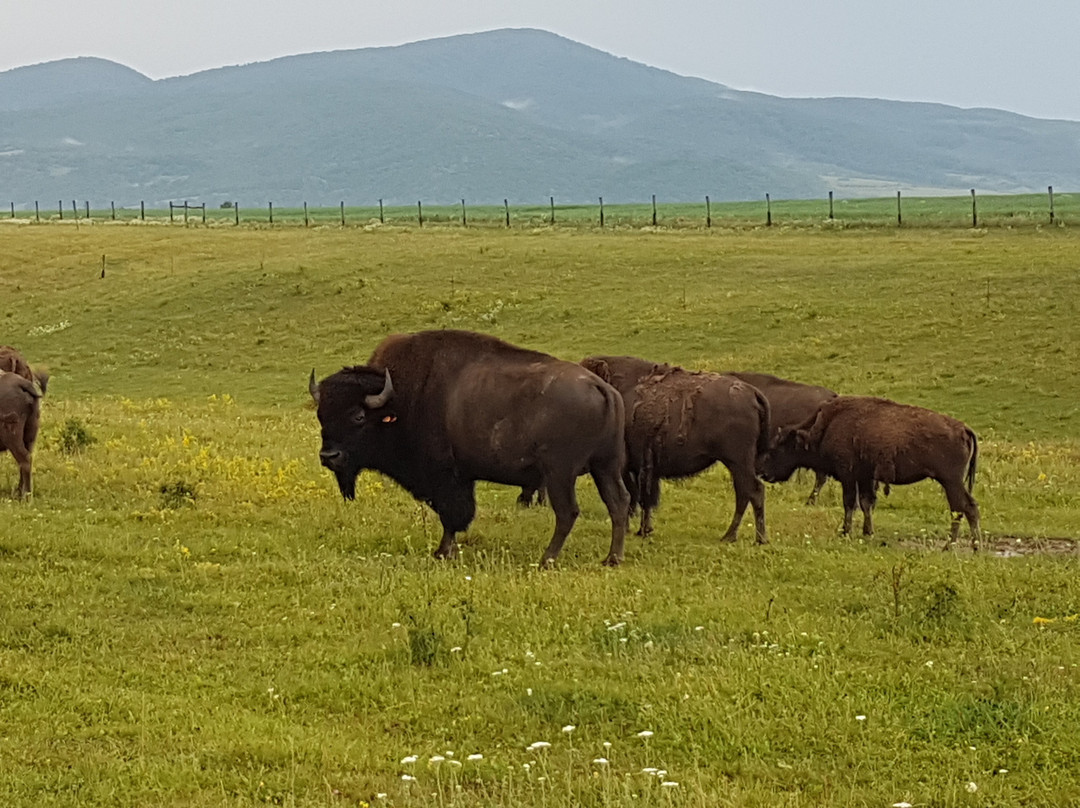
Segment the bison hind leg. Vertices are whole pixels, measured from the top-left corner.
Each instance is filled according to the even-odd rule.
[[[863,536],[869,536],[873,535],[873,526],[872,515],[877,499],[877,484],[872,478],[860,480],[857,485],[858,489],[858,502],[864,516],[863,527]]]
[[[551,567],[559,555],[568,536],[580,513],[575,491],[575,478],[571,476],[567,478],[547,478],[546,483],[548,500],[555,515],[556,523],[551,540],[541,559],[540,568]]]
[[[972,550],[977,551],[981,538],[980,519],[978,506],[973,496],[964,486],[962,481],[957,481],[947,485],[942,483],[947,498],[952,517],[949,540],[943,549],[949,549],[958,537],[961,519],[966,518],[970,529]]]

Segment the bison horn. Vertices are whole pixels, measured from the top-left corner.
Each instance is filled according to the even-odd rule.
[[[316,381],[315,370],[313,367],[309,379],[309,393],[317,406],[319,402],[320,394],[319,386]]]
[[[377,409],[385,406],[393,395],[393,387],[390,374],[389,369],[385,369],[385,378],[383,390],[378,395],[366,395],[364,401],[364,406],[369,409]]]

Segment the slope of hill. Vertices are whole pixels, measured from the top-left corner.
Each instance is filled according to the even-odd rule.
[[[1080,122],[1038,120],[1003,112],[862,99],[780,99],[681,76],[616,57],[543,31],[511,29],[432,40],[396,47],[308,54],[157,81],[100,59],[75,59],[0,72],[0,194],[26,209],[36,200],[71,199],[157,204],[182,199],[205,202],[348,204],[436,202],[541,202],[551,195],[561,202],[640,201],[654,194],[666,200],[778,198],[817,196],[831,189],[850,195],[878,195],[902,188],[957,193],[970,188],[1001,192],[1080,188]]]

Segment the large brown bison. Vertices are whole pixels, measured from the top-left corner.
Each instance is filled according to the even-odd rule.
[[[16,374],[30,381],[34,381],[34,375],[29,365],[21,353],[16,349],[10,346],[0,345],[0,372],[7,372]]]
[[[774,435],[788,428],[798,426],[815,413],[821,404],[837,396],[836,392],[825,387],[797,382],[764,373],[723,371],[723,375],[732,376],[759,389],[769,401],[770,409],[770,424]],[[806,501],[808,505],[813,505],[829,476],[821,472],[816,472],[814,485]]]
[[[845,513],[842,533],[850,533],[856,501],[864,512],[863,534],[872,535],[872,511],[876,502],[876,483],[909,484],[929,478],[937,481],[944,489],[953,517],[948,547],[956,540],[962,515],[970,525],[972,548],[977,548],[980,537],[978,505],[971,494],[977,468],[978,446],[975,433],[962,422],[934,411],[874,397],[839,396],[821,405],[815,414],[804,423],[781,433],[761,465],[762,477],[771,482],[788,480],[796,468],[804,467],[825,473],[841,481]]]
[[[630,484],[632,501],[642,507],[640,535],[652,533],[652,512],[659,503],[660,479],[694,476],[720,461],[730,473],[735,494],[735,513],[721,541],[734,541],[748,503],[753,507],[757,543],[766,543],[764,488],[756,473],[757,459],[767,451],[770,434],[770,407],[764,395],[754,387],[734,378],[713,373],[697,372],[627,356],[592,356],[582,360],[582,365],[609,382],[622,394],[626,408],[627,478]]]
[[[604,564],[615,565],[622,561],[630,498],[621,478],[625,458],[622,399],[613,388],[579,365],[509,344],[490,336],[464,331],[428,331],[387,337],[378,345],[365,365],[345,368],[316,384],[313,370],[309,385],[322,429],[321,463],[333,472],[344,498],[354,499],[356,478],[362,469],[373,469],[388,475],[438,514],[444,531],[435,557],[453,557],[457,550],[455,535],[468,527],[475,514],[474,488],[477,480],[546,489],[556,520],[554,532],[540,565],[554,563],[579,513],[575,492],[576,477],[590,473],[608,510],[612,524],[611,546]]]
[[[19,468],[19,481],[15,494],[21,499],[32,492],[32,455],[39,428],[41,400],[48,379],[44,374],[32,381],[14,372],[0,371],[0,452],[9,451]]]

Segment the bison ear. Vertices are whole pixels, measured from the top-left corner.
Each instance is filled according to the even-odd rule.
[[[596,375],[604,381],[611,384],[611,373],[610,368],[607,362],[603,360],[593,360],[589,369]]]
[[[315,370],[313,367],[309,379],[309,392],[316,406],[319,404],[320,394],[319,386],[316,381]]]
[[[808,430],[802,429],[798,429],[794,431],[796,447],[800,450],[805,451],[810,448],[810,434]]]

